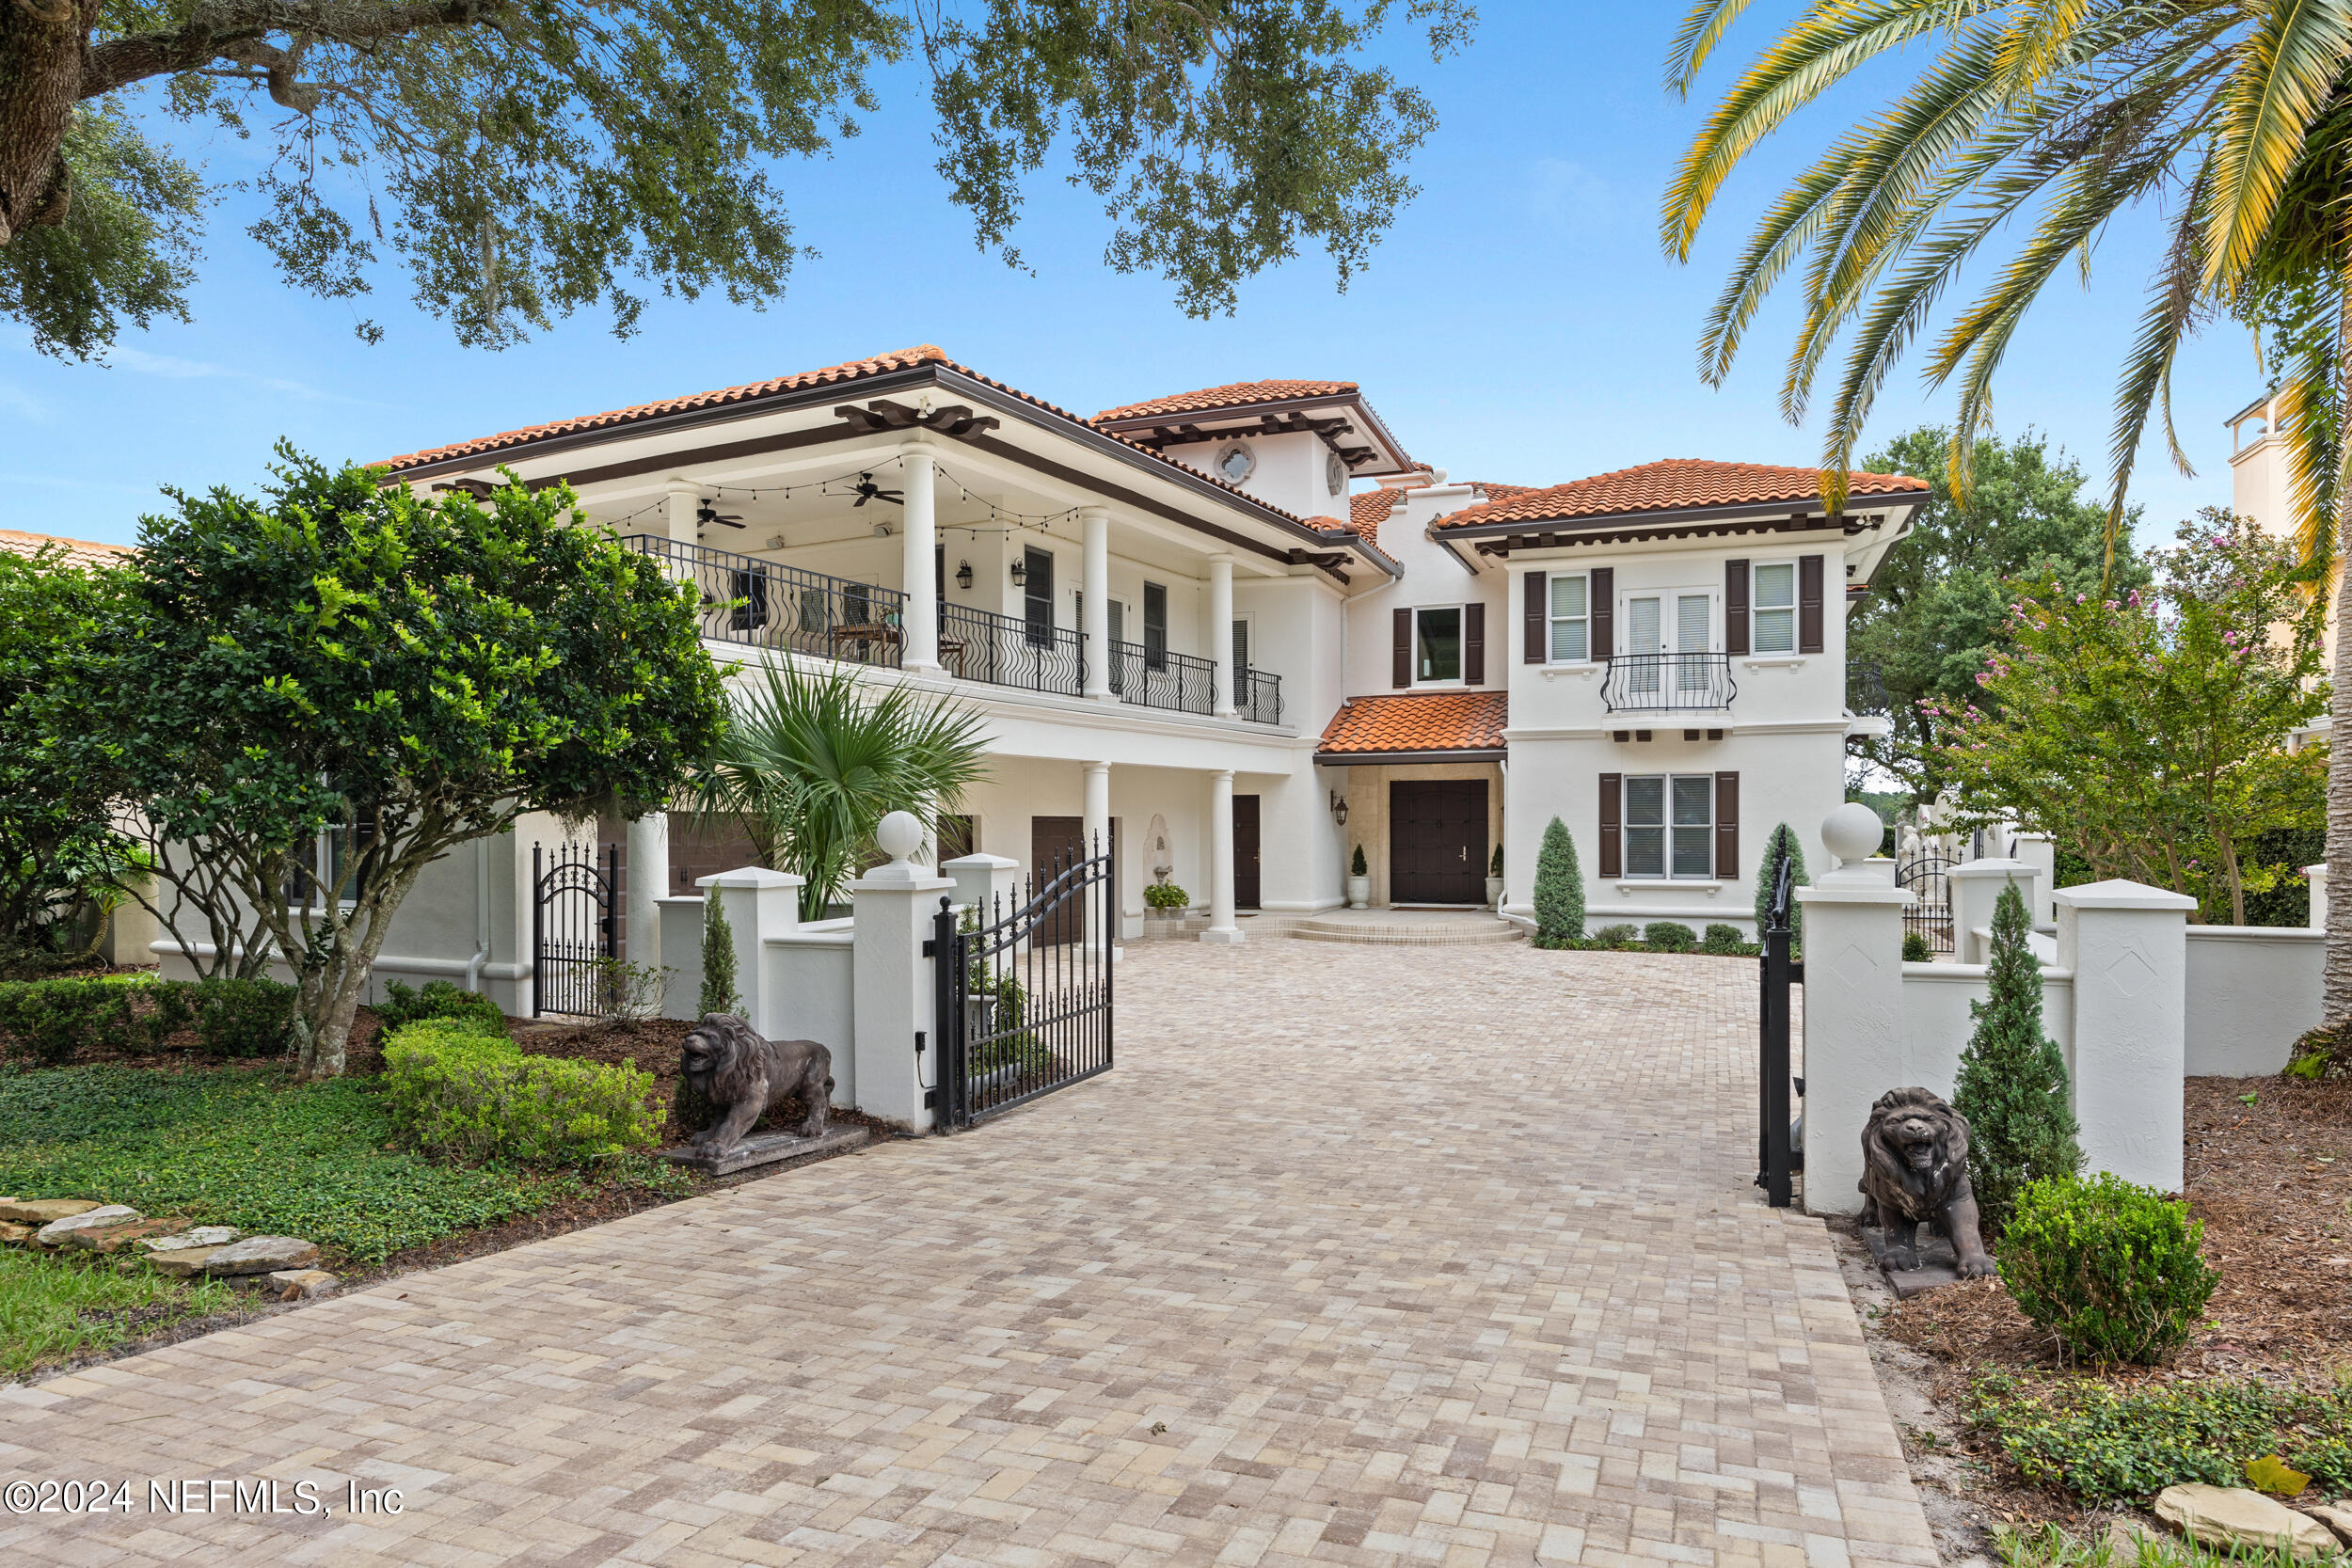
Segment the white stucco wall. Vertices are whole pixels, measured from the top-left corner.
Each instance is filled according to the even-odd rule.
[[[2325,947],[2325,932],[2297,929],[2192,926],[2187,928],[2187,1018],[2185,1031],[2186,1071],[2197,1076],[2253,1076],[2276,1074],[2287,1065],[2293,1040],[2321,1022],[2321,977]]]

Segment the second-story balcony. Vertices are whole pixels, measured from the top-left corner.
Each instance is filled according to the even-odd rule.
[[[635,535],[623,543],[664,562],[673,575],[696,584],[702,607],[702,634],[706,639],[817,657],[892,668],[902,667],[908,596],[899,591],[656,535]],[[990,685],[1079,698],[1088,690],[1089,653],[1083,633],[1042,620],[1010,616],[962,605],[942,602],[936,610],[938,666],[950,676]],[[1109,644],[1108,692],[1124,704],[1206,716],[1216,712],[1215,661],[1119,641]],[[1282,705],[1278,673],[1252,668],[1238,672],[1237,718],[1268,725],[1279,723]]]
[[[1609,712],[1669,713],[1679,712],[1718,712],[1728,709],[1738,689],[1729,671],[1729,656],[1714,653],[1620,655],[1610,657],[1602,688],[1603,702]]]

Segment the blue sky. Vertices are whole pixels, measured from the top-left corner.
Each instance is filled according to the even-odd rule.
[[[1750,214],[1842,123],[1840,104],[1822,105],[1744,170],[1685,268],[1665,262],[1655,239],[1658,195],[1703,105],[1670,101],[1658,86],[1664,41],[1680,7],[1486,3],[1473,47],[1441,68],[1401,46],[1383,51],[1428,88],[1443,123],[1412,166],[1423,191],[1344,295],[1326,258],[1312,251],[1248,285],[1235,316],[1187,319],[1161,278],[1113,274],[1100,260],[1109,227],[1091,199],[1041,174],[1017,238],[1033,274],[979,254],[935,173],[923,87],[910,71],[883,76],[884,113],[829,157],[779,171],[802,239],[820,249],[767,310],[659,301],[627,342],[592,312],[503,353],[468,349],[408,302],[405,273],[382,269],[372,300],[320,303],[279,287],[232,193],[215,213],[192,323],[125,335],[108,368],[50,361],[11,333],[0,362],[0,526],[127,542],[163,486],[253,485],[279,436],[323,457],[372,459],[528,423],[781,374],[929,341],[986,373],[1079,412],[1200,386],[1265,376],[1353,378],[1415,456],[1462,477],[1542,484],[1671,455],[1809,464],[1819,430],[1790,428],[1773,409],[1790,315],[1785,301],[1761,323],[1729,385],[1710,389],[1692,371],[1694,335]],[[2128,219],[2103,242],[2090,289],[2055,288],[2010,355],[1994,407],[2002,431],[2039,426],[2103,479],[2113,372],[2139,308],[2152,225]],[[2151,448],[2135,486],[2153,538],[2199,506],[2229,500],[2227,417],[2254,393],[2258,371],[2247,334],[2226,325],[2189,349],[2176,376],[2175,410],[2199,477],[2183,479]],[[1885,437],[1950,411],[1907,367],[1881,396],[1871,431]],[[223,139],[188,149],[224,181],[250,169],[248,149]],[[1742,61],[1790,4],[1754,7],[1732,43]],[[388,329],[373,348],[352,332],[358,315]]]

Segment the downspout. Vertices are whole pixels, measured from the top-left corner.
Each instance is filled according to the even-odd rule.
[[[477,947],[467,965],[465,990],[479,992],[481,973],[491,955],[489,866],[487,857],[487,836],[476,840],[476,927]]]

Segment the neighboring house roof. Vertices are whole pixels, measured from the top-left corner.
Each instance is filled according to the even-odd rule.
[[[1782,503],[1819,502],[1820,469],[1676,458],[1602,474],[1544,488],[1529,488],[1487,500],[1439,519],[1435,527],[1446,531],[1499,525],[1636,515]],[[1849,476],[1851,496],[1926,496],[1927,482],[1909,476],[1855,471]]]
[[[1231,384],[1167,396],[1100,411],[1092,417],[1097,422],[1173,414],[1202,412],[1302,399],[1344,397],[1360,392],[1358,384],[1350,381],[1263,380]]]
[[[1440,754],[1502,756],[1509,699],[1502,690],[1463,690],[1356,697],[1344,702],[1325,730],[1317,748],[1318,759],[1367,761],[1392,756]]]
[[[133,546],[80,540],[67,537],[0,529],[0,549],[30,558],[48,546],[64,546],[63,561],[75,565],[111,563],[135,553]]]

